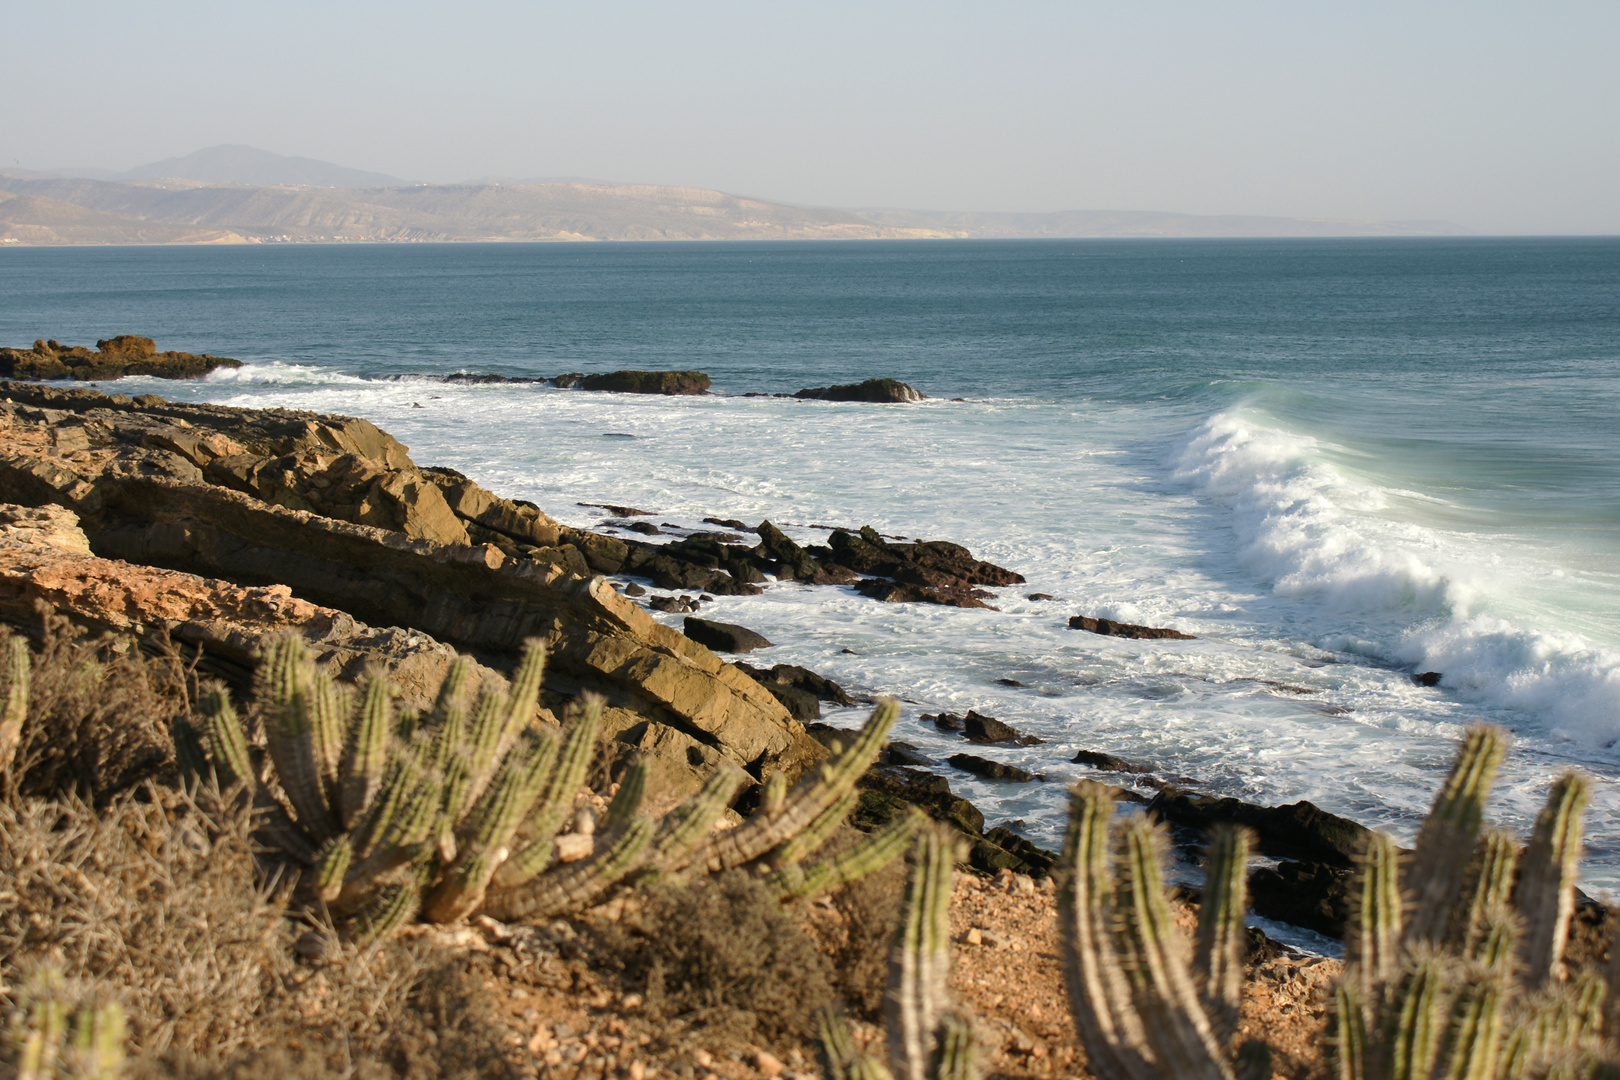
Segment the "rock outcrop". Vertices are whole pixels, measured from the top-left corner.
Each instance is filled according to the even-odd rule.
[[[130,635],[155,649],[164,635],[175,644],[202,650],[201,668],[246,692],[264,638],[294,632],[305,638],[316,664],[330,675],[353,680],[375,666],[388,672],[402,709],[426,711],[457,651],[425,634],[395,627],[372,628],[343,612],[299,600],[286,585],[247,587],[181,572],[96,557],[74,511],[51,505],[33,508],[0,503],[0,620],[35,630],[41,604],[90,629]],[[504,690],[506,676],[474,661],[473,678]]]
[[[526,637],[542,636],[550,647],[547,690],[566,695],[587,688],[607,697],[609,734],[653,759],[658,803],[682,798],[724,761],[763,773],[804,768],[823,753],[771,693],[697,642],[661,624],[590,571],[627,558],[623,543],[562,527],[531,505],[500,499],[455,472],[416,469],[402,445],[363,420],[171,403],[31,384],[0,384],[0,500],[31,507],[60,506],[75,513],[95,555],[133,565],[190,572],[248,588],[285,585],[293,596],[368,624],[422,633],[503,667],[513,664]]]
[[[158,353],[153,339],[131,335],[120,335],[98,341],[96,351],[81,347],[65,346],[54,340],[37,340],[31,349],[0,348],[0,376],[23,379],[98,381],[112,380],[131,375],[143,375],[171,379],[198,378],[220,367],[240,367],[235,359],[170,351]]]
[[[1068,628],[1083,630],[1100,635],[1136,639],[1185,640],[1195,640],[1194,636],[1171,629],[1150,627],[1142,625],[1116,622],[1105,618],[1097,618],[1075,615],[1068,620]]]
[[[559,376],[552,380],[554,385],[563,388],[575,387],[589,391],[666,395],[698,395],[707,393],[711,385],[710,377],[700,371],[655,371],[624,370],[607,373],[589,374],[573,373]]]
[[[816,388],[808,388],[797,391],[792,397],[802,399],[883,403],[909,403],[923,400],[924,396],[906,383],[890,378],[874,378],[859,383]]]

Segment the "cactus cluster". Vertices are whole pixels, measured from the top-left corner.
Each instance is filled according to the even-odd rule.
[[[1330,1055],[1333,1080],[1516,1080],[1520,1078],[1616,1076],[1613,1043],[1605,1040],[1607,979],[1591,970],[1568,979],[1561,960],[1571,914],[1587,782],[1575,771],[1558,778],[1526,848],[1483,824],[1485,803],[1505,746],[1499,729],[1472,727],[1409,856],[1384,833],[1371,834],[1354,877],[1344,971],[1333,992]],[[1093,1072],[1104,1080],[1269,1077],[1271,1054],[1262,1041],[1237,1042],[1249,837],[1243,830],[1222,828],[1211,835],[1196,943],[1190,943],[1173,925],[1162,869],[1167,844],[1161,826],[1141,816],[1115,823],[1112,789],[1084,781],[1074,789],[1064,860],[1066,884],[1060,906],[1070,1007]]]
[[[949,908],[953,864],[965,856],[954,834],[938,826],[922,829],[914,841],[910,874],[890,958],[888,986],[885,1001],[887,1063],[857,1047],[842,1016],[828,1010],[819,1016],[822,1066],[827,1080],[977,1080],[976,1043],[971,1018],[957,1006],[949,988]]]
[[[45,967],[27,976],[15,996],[16,1003],[7,1026],[9,1065],[18,1080],[113,1080],[121,1074],[124,1057],[124,1019],[121,1007],[115,1002],[96,1003],[71,1001],[59,972]]]
[[[447,923],[480,912],[505,921],[549,917],[586,908],[631,874],[720,871],[755,866],[786,896],[809,895],[872,871],[902,850],[915,822],[907,817],[832,860],[807,863],[854,807],[856,781],[876,756],[898,712],[892,703],[881,704],[851,744],[790,790],[781,775],[769,779],[760,811],[736,829],[715,832],[712,827],[747,779],[740,770],[722,770],[688,801],[656,821],[639,812],[649,773],[644,761],[632,761],[600,823],[574,806],[598,743],[602,700],[588,693],[568,708],[560,733],[535,721],[545,656],[539,641],[529,642],[508,692],[472,687],[466,659],[452,663],[427,714],[397,716],[387,679],[373,676],[351,691],[317,670],[297,636],[268,642],[253,687],[264,747],[257,751],[224,686],[205,685],[200,703],[203,732],[176,731],[177,754],[190,769],[212,768],[223,786],[243,784],[260,811],[261,837],[302,867],[308,890],[357,942],[383,937],[415,917]]]

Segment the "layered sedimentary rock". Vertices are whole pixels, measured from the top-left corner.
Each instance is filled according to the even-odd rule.
[[[547,690],[566,693],[589,689],[607,697],[610,733],[653,757],[659,796],[674,802],[726,760],[754,771],[798,770],[823,754],[769,692],[698,643],[656,621],[589,571],[625,556],[618,541],[563,528],[535,507],[498,498],[455,473],[416,469],[403,445],[365,421],[278,410],[250,411],[15,383],[0,385],[0,500],[31,507],[54,505],[74,511],[95,555],[137,565],[183,571],[248,587],[288,586],[292,595],[370,624],[417,631],[480,656],[496,667],[510,666],[526,637],[542,636],[552,651]]]
[[[201,377],[220,367],[240,367],[235,359],[170,351],[158,353],[153,339],[134,335],[120,335],[98,341],[95,352],[83,347],[65,346],[54,340],[37,340],[31,349],[0,348],[0,374],[9,378],[95,380],[113,380],[129,375],[142,375],[173,379]]]

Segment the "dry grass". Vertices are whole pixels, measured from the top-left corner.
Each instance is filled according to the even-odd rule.
[[[73,791],[99,805],[165,770],[174,757],[170,730],[175,720],[189,716],[191,672],[174,649],[165,647],[154,661],[127,640],[107,636],[91,639],[60,616],[44,610],[42,640],[32,666],[29,713],[13,768],[17,790],[26,795],[47,796]]]

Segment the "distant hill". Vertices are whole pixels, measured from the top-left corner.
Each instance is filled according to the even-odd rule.
[[[411,185],[390,176],[228,144],[114,174],[92,169],[0,172],[0,191],[19,197],[0,204],[0,239],[10,244],[88,244],[236,242],[899,239],[976,238],[1386,236],[1459,234],[1466,231],[1447,222],[1374,222],[1129,211],[1077,211],[1054,213],[941,212],[885,209],[857,211],[795,207],[698,188],[616,184],[571,178],[513,182],[490,179],[452,185]]]
[[[1450,222],[1434,221],[1370,222],[1366,221],[1234,215],[1200,215],[1147,211],[1074,211],[1045,213],[949,212],[863,209],[855,212],[868,221],[899,227],[935,229],[973,238],[1234,237],[1389,236],[1416,235],[1464,235],[1469,231]]]
[[[285,156],[243,145],[221,145],[200,150],[188,155],[143,165],[107,178],[121,180],[185,179],[215,184],[360,188],[402,186],[407,182],[385,174],[362,171],[310,158]]]
[[[0,242],[37,245],[98,244],[181,244],[246,242],[246,238],[227,229],[207,228],[144,221],[88,209],[69,203],[42,197],[0,191]]]
[[[31,178],[0,172],[0,190],[106,215],[107,238],[98,240],[81,225],[63,226],[74,239],[39,240],[40,233],[7,232],[0,213],[0,237],[27,242],[125,243],[181,241],[123,239],[130,229],[155,223],[235,233],[246,240],[335,241],[733,240],[802,239],[925,239],[954,235],[937,230],[874,224],[846,211],[801,209],[695,188],[569,184],[527,185],[450,185],[360,189],[278,186],[212,185],[180,180],[121,182],[68,178]]]

